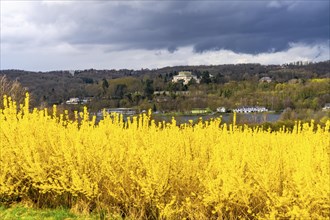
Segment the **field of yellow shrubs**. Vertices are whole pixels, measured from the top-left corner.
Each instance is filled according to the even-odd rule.
[[[312,122],[303,124],[297,122],[293,130],[267,131],[261,128],[250,128],[246,126],[229,125],[223,124],[220,119],[194,124],[177,125],[174,119],[169,123],[155,123],[149,113],[125,120],[119,115],[107,115],[96,124],[95,117],[91,119],[86,109],[80,113],[76,113],[74,119],[69,119],[68,113],[58,114],[55,105],[51,112],[44,110],[29,110],[28,97],[23,105],[18,106],[5,96],[4,105],[0,110],[0,204],[20,202],[40,207],[68,207],[79,212],[103,212],[133,219],[295,219],[330,219],[330,131],[330,120],[324,126],[316,125]]]

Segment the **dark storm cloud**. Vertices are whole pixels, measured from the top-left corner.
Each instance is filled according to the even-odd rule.
[[[54,24],[65,21],[71,24],[71,29],[67,34],[63,34],[61,40],[74,44],[101,44],[110,45],[113,50],[138,49],[167,49],[172,52],[180,47],[192,46],[196,52],[202,52],[210,50],[228,49],[236,52],[255,53],[274,51],[279,51],[288,48],[290,42],[300,42],[310,44],[328,41],[330,28],[329,19],[329,1],[216,1],[126,1],[122,2],[112,1],[78,2],[67,5],[39,5],[38,13],[34,13],[30,18],[32,21],[46,24]]]

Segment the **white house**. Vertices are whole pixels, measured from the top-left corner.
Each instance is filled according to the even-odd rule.
[[[79,104],[80,100],[79,98],[73,97],[75,98],[71,98],[65,102],[67,103],[65,104]]]
[[[326,103],[324,107],[323,106],[322,110],[327,111],[329,111],[330,109],[330,103]]]
[[[86,97],[82,98],[81,102],[83,103],[81,104],[86,104],[92,101],[92,97]]]
[[[257,107],[243,107],[235,109],[233,109],[233,112],[242,113],[246,113],[261,112],[267,112],[268,110],[267,108],[263,107],[255,106]]]
[[[197,82],[195,83],[200,83],[200,78],[199,80],[196,76],[192,75],[192,73],[188,71],[182,71],[177,75],[173,76],[172,82],[176,83],[180,81],[181,80],[182,80],[184,85],[186,85],[191,81],[189,80],[193,79]]]
[[[129,116],[130,115],[134,115],[138,112],[134,109],[130,108],[105,108],[104,111],[109,114],[114,113],[116,113]],[[97,113],[97,116],[103,116],[103,110]]]
[[[269,83],[273,81],[272,80],[271,78],[266,76],[267,77],[263,77],[258,81],[261,82],[265,82]]]
[[[219,107],[216,109],[218,111],[216,112],[225,113],[226,111],[225,107]]]

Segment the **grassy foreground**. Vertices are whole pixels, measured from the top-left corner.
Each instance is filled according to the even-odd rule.
[[[89,214],[73,213],[71,210],[58,208],[54,209],[39,209],[28,207],[21,205],[15,205],[8,207],[0,206],[0,219],[3,220],[106,220],[119,220],[123,219],[119,216],[114,216],[109,213],[102,212],[93,214]]]
[[[6,208],[2,206],[0,206],[0,219],[5,220],[62,220],[67,219],[65,220],[76,219],[88,219],[84,217],[79,217],[76,215],[71,213],[67,210],[63,209],[41,209],[43,210],[37,209],[29,208],[21,206],[15,206],[8,208]]]

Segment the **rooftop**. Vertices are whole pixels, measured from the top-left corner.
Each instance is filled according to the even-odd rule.
[[[192,73],[188,71],[180,71],[179,74],[179,76],[187,76],[187,77],[192,75]]]

